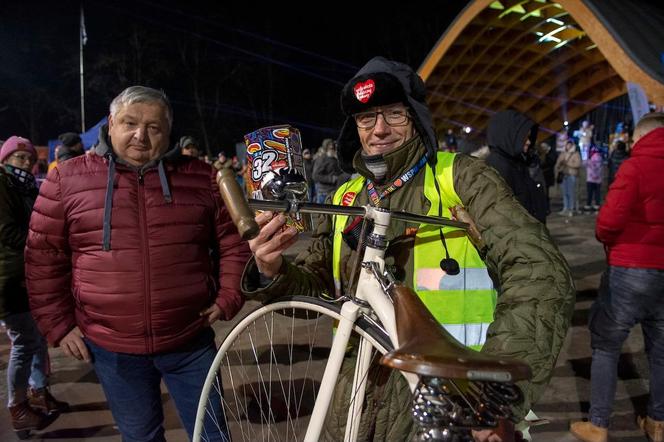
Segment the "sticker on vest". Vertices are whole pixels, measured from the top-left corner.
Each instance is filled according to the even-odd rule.
[[[341,203],[342,206],[350,206],[353,202],[355,198],[356,194],[356,192],[347,192],[343,195]]]

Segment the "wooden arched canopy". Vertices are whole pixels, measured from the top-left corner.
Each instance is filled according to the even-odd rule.
[[[641,85],[650,102],[664,106],[664,85],[659,77],[650,75],[631,58],[606,25],[597,16],[585,0],[473,0],[460,14],[432,50],[418,71],[427,84],[428,100],[436,129],[442,133],[445,128],[468,126],[476,133],[484,133],[488,120],[496,111],[512,108],[527,114],[540,124],[540,138],[546,138],[563,127],[563,122],[577,120],[596,107],[627,92],[626,81]]]

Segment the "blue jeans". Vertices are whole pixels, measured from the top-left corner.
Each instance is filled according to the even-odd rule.
[[[199,337],[179,350],[170,352],[150,355],[139,355],[110,352],[86,339],[86,343],[92,354],[94,367],[105,394],[115,421],[123,437],[123,442],[132,442],[165,441],[163,425],[163,411],[161,399],[160,382],[163,379],[174,402],[183,425],[191,438],[193,432],[197,407],[205,379],[216,354],[214,343],[214,334],[211,329],[206,329]],[[213,403],[220,407],[216,412],[216,420],[223,425],[219,396],[214,387],[210,394]],[[218,435],[219,439],[210,440],[229,440]],[[206,426],[210,423],[207,417]],[[216,434],[211,430],[208,434]]]
[[[576,205],[576,187],[577,177],[570,175],[565,175],[563,179],[562,187],[563,199],[563,210],[574,210]]]
[[[650,397],[648,407],[648,415],[654,420],[664,421],[664,270],[629,268],[610,266],[603,276],[598,298],[593,305],[590,313],[589,324],[591,335],[592,358],[591,373],[591,395],[590,420],[596,426],[608,428],[617,382],[617,365],[622,346],[633,326],[640,322],[643,330],[646,352],[648,356],[650,376]]]
[[[316,188],[314,183],[312,182],[308,185],[309,197],[309,201],[311,202],[315,202],[317,201],[316,196]]]
[[[16,405],[27,400],[28,387],[41,388],[47,386],[48,360],[48,350],[46,341],[40,333],[30,312],[6,316],[4,322],[11,345],[7,371],[8,401],[8,406]]]

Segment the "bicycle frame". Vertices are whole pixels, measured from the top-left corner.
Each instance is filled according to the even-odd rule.
[[[386,331],[394,347],[398,348],[397,329],[393,305],[375,276],[368,267],[363,265],[355,293],[355,299],[344,302],[341,312],[342,318],[337,328],[317,399],[308,426],[305,441],[318,441],[330,403],[354,323],[362,312],[373,312]],[[345,441],[355,441],[358,435],[359,425],[351,425],[352,417],[361,415],[366,385],[364,374],[368,371],[371,361],[371,348],[361,338],[352,389],[356,399],[352,401],[346,425]],[[374,227],[371,236],[374,240],[367,244],[364,254],[363,263],[376,263],[381,272],[384,270],[384,256],[386,247],[385,237],[391,218],[391,212],[367,206],[366,211],[366,218],[374,221]],[[419,376],[410,373],[400,372],[408,382],[412,392],[415,388]],[[381,240],[385,247],[380,247]],[[362,306],[365,302],[369,308]]]
[[[250,200],[249,204],[253,209],[274,210],[293,213],[312,213],[338,215],[364,215],[365,221],[369,219],[374,223],[372,231],[368,236],[357,286],[353,297],[342,305],[341,314],[321,383],[305,436],[305,441],[317,442],[320,436],[354,325],[360,314],[374,314],[385,330],[394,348],[399,346],[394,306],[382,286],[378,275],[373,272],[368,264],[374,264],[380,273],[384,272],[384,257],[387,246],[386,234],[392,218],[404,220],[415,223],[426,223],[468,228],[468,224],[453,220],[425,216],[401,212],[395,212],[370,206],[358,207],[349,207],[306,203],[293,200],[271,201]],[[232,218],[243,238],[248,239],[256,235],[259,229],[254,220],[248,205],[234,179],[226,170],[221,170],[217,176],[220,191]],[[357,439],[359,425],[351,425],[353,417],[361,416],[366,386],[365,374],[370,367],[372,354],[371,346],[361,337],[351,391],[356,393],[348,415],[344,440],[350,442]],[[419,377],[413,373],[400,372],[408,382],[411,391],[415,390]]]

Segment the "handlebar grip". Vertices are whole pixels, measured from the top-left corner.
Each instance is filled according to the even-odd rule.
[[[216,179],[222,198],[231,217],[238,230],[241,237],[246,240],[252,239],[258,235],[260,229],[254,218],[254,214],[249,207],[246,199],[235,177],[234,171],[229,168],[222,168],[217,172]]]

